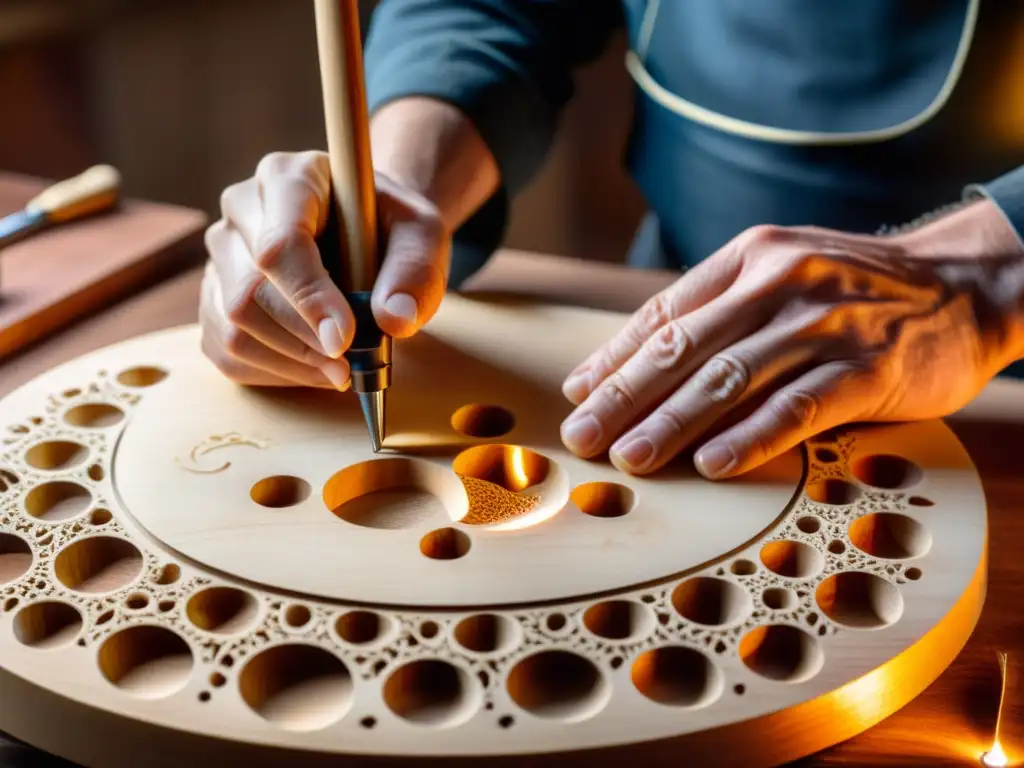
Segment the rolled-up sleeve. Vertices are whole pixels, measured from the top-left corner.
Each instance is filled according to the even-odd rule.
[[[966,188],[964,196],[968,199],[975,199],[981,197],[986,197],[994,202],[1000,209],[1019,237],[1024,243],[1024,166],[1021,166],[989,182],[971,185]]]
[[[487,259],[487,251],[498,246],[506,225],[508,203],[532,178],[543,163],[553,141],[562,110],[573,94],[573,69],[598,57],[622,21],[621,0],[381,0],[371,19],[364,52],[369,106],[371,114],[387,103],[407,96],[425,96],[451,103],[469,117],[495,157],[501,176],[501,189],[457,234],[456,243],[482,252],[476,258]],[[460,279],[455,264],[454,282]]]

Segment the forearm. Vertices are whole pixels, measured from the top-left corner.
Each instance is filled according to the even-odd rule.
[[[471,121],[456,107],[436,99],[412,96],[388,103],[375,113],[371,121],[371,144],[375,169],[428,199],[438,208],[447,230],[453,233],[494,194],[501,182],[498,166],[492,153]]]

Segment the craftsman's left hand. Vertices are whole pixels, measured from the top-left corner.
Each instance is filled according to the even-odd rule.
[[[993,203],[984,200],[905,236],[876,237],[809,228],[758,227],[744,233],[648,302],[616,336],[591,355],[564,383],[564,394],[577,408],[562,426],[563,441],[578,455],[589,458],[609,450],[612,463],[625,473],[644,474],[657,470],[686,449],[695,449],[695,467],[707,478],[723,478],[749,471],[821,431],[853,421],[902,421],[946,416],[966,404],[1001,369],[1024,353],[1021,328],[1022,245]]]

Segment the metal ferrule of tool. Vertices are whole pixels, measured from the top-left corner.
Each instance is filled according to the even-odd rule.
[[[380,330],[373,316],[371,305],[371,292],[352,292],[346,295],[355,317],[356,325],[354,339],[346,355],[350,368],[352,389],[358,394],[364,417],[368,425],[375,453],[381,449],[380,441],[386,435],[385,412],[385,391],[391,385],[392,369],[392,338]]]

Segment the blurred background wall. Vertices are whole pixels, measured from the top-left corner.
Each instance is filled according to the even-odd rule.
[[[110,162],[122,170],[127,194],[192,206],[215,214],[221,188],[251,174],[261,156],[270,151],[325,147],[312,4],[309,0],[0,0],[0,169],[53,177],[72,175],[93,162]],[[516,203],[506,245],[604,261],[621,261],[643,209],[642,200],[620,165],[631,115],[631,90],[623,66],[624,42],[619,38],[601,60],[579,73],[577,95],[564,117],[558,140],[541,174]],[[364,23],[376,0],[363,0]]]

